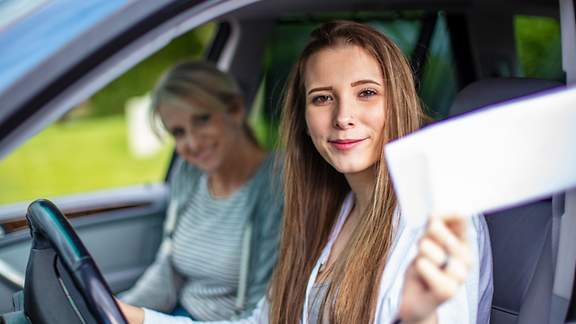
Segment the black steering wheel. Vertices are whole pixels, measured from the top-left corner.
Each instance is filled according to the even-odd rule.
[[[59,323],[95,323],[126,324],[127,322],[114,299],[110,290],[97,266],[70,224],[54,204],[47,200],[37,200],[30,205],[26,217],[29,225],[32,238],[32,245],[26,271],[24,291],[24,313],[32,323],[48,324]]]

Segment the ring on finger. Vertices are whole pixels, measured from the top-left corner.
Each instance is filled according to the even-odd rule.
[[[450,261],[451,257],[449,253],[446,253],[443,261],[440,265],[439,268],[443,271],[444,271],[448,268]]]

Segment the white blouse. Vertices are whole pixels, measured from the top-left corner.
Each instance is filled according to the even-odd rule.
[[[489,235],[486,223],[482,216],[476,215],[471,218],[469,233],[470,241],[478,243],[473,251],[474,264],[464,284],[453,298],[441,305],[437,311],[438,323],[442,324],[455,323],[453,324],[474,323],[485,324],[489,323],[493,290],[492,267],[492,261]],[[376,313],[376,324],[389,324],[394,320],[398,312],[405,272],[417,253],[418,241],[424,230],[424,225],[417,227],[409,227],[404,219],[400,216],[399,209],[396,209],[395,216],[396,220],[394,240],[380,283],[379,298]],[[306,292],[301,324],[307,324],[308,312],[308,296],[317,276],[320,265],[326,261],[336,238],[353,204],[353,195],[349,194],[342,205],[336,225],[332,232],[329,240],[315,266],[309,278]],[[185,324],[204,323],[185,317],[171,316],[144,308],[145,316],[144,324]],[[263,298],[250,317],[235,321],[225,321],[209,322],[213,324],[268,324],[268,314],[269,308],[268,301]]]

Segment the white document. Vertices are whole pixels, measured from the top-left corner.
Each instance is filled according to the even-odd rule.
[[[442,122],[423,129],[385,146],[385,155],[402,212],[414,226],[422,224],[431,213],[457,212],[467,215],[493,211],[513,206],[576,187],[576,87],[538,96],[497,105],[485,110]]]

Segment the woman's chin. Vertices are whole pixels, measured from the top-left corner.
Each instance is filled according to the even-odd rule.
[[[333,165],[336,170],[340,173],[344,174],[345,175],[352,175],[362,173],[372,168],[373,164],[347,163],[345,164],[339,164]]]
[[[367,170],[368,168],[369,167],[365,167],[353,165],[346,165],[348,166],[344,166],[336,167],[336,171],[346,175],[351,174],[355,174],[363,172]]]
[[[199,169],[203,172],[209,174],[213,172],[218,168],[218,164],[217,162],[210,159],[200,160],[196,159],[191,161],[189,160],[188,159],[188,163]]]

